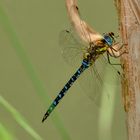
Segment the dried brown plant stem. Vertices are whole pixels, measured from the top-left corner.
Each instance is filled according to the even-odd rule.
[[[81,19],[79,12],[79,10],[77,4],[77,0],[66,0],[67,14],[68,12],[69,19],[74,29],[81,39],[82,40],[84,41],[82,42],[89,43],[89,40],[94,42],[96,39],[97,41],[97,39],[102,37],[99,33],[94,31],[85,21]]]
[[[118,12],[120,28],[120,32],[122,36],[122,40],[126,43],[129,44],[124,48],[127,50],[128,54],[121,57],[121,62],[123,66],[124,76],[122,83],[122,92],[125,110],[126,112],[126,122],[128,133],[128,139],[131,140],[140,140],[140,0],[115,0],[116,5]]]

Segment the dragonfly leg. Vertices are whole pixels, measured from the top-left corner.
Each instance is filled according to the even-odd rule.
[[[126,53],[128,53],[127,51],[124,51],[120,53],[119,55],[115,55],[115,53],[114,52],[119,52],[124,46],[128,44],[122,43],[122,45],[120,45],[120,47],[117,49],[114,48],[114,47],[110,47],[111,53],[110,52],[108,52],[110,56],[116,58],[120,57],[122,55]],[[119,44],[118,42],[114,44],[114,46]],[[112,54],[111,54],[112,53]]]
[[[113,48],[115,47],[111,47],[114,51],[118,51],[122,49],[126,44],[127,46],[127,43],[122,43],[120,44],[122,45],[118,45],[121,43],[118,42],[117,42],[113,44],[113,46],[117,46],[116,45],[120,47],[116,50],[116,49]]]
[[[107,53],[107,59],[109,64],[112,65],[118,65],[122,67],[123,66],[119,63],[112,63],[110,59],[110,55],[108,51]],[[120,76],[121,74],[119,70],[118,69],[117,72]]]
[[[121,44],[117,51],[121,50],[124,46],[129,45],[126,43],[121,43]],[[118,44],[118,43],[117,42],[117,44]]]
[[[112,63],[110,59],[110,55],[111,57],[115,57],[113,56],[107,51],[107,59],[109,64],[112,65],[120,65],[121,67],[121,64],[119,63]],[[115,55],[115,54],[114,53],[114,55]]]

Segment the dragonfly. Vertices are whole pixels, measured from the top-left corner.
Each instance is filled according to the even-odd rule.
[[[44,116],[42,120],[42,122],[44,122],[56,107],[62,99],[66,94],[67,92],[75,82],[84,72],[85,71],[89,69],[90,67],[94,67],[95,62],[106,53],[107,55],[107,59],[109,64],[112,65],[117,65],[110,62],[110,56],[115,58],[119,57],[124,53],[122,53],[117,56],[116,56],[114,52],[118,52],[122,47],[123,46],[118,47],[120,48],[116,50],[114,47],[114,46],[119,43],[116,43],[116,37],[114,33],[112,32],[107,32],[109,33],[105,33],[99,37],[93,41],[92,41],[89,39],[88,45],[84,47],[83,52],[81,53],[83,53],[81,61],[81,65],[80,66],[77,70],[68,81],[60,91],[57,96],[49,107]],[[72,35],[71,31],[67,30],[64,30],[62,36],[64,36],[68,38],[69,36],[73,36]],[[72,37],[73,39],[72,43],[76,42],[76,38]],[[94,34],[96,38],[96,34],[100,35],[95,31],[94,30]],[[65,52],[66,54],[67,56],[67,52]],[[64,44],[65,46],[65,43]],[[75,50],[76,52],[76,49]]]

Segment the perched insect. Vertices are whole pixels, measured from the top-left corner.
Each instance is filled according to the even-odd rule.
[[[65,50],[63,52],[67,57],[68,55],[68,48],[72,48],[75,55],[77,55],[79,54],[76,54],[76,50],[75,46],[79,47],[79,50],[83,50],[80,52],[84,53],[82,55],[81,61],[82,61],[81,65],[78,69],[74,74],[64,86],[52,103],[45,114],[42,120],[42,122],[44,122],[61,100],[69,89],[73,84],[85,70],[89,69],[89,67],[93,67],[94,69],[95,63],[96,61],[106,53],[107,55],[107,59],[109,64],[111,65],[110,59],[109,58],[110,56],[116,58],[123,54],[120,54],[116,56],[115,53],[115,52],[119,52],[119,51],[122,47],[121,45],[117,50],[113,47],[117,44],[115,40],[115,36],[113,32],[106,33],[102,35],[94,31],[95,35],[94,33],[95,39],[96,37],[96,33],[98,37],[94,41],[91,41],[90,38],[87,46],[85,46],[79,43],[79,46],[77,41],[69,30],[66,30],[61,33],[60,38],[61,45],[66,46]],[[99,74],[97,77],[99,81],[100,79]],[[67,47],[67,45],[70,45],[70,47]],[[68,40],[68,43],[63,43],[66,42],[67,42]],[[71,44],[67,44],[69,43],[71,43]],[[91,37],[86,37],[89,38]],[[96,74],[95,72],[94,74]],[[94,78],[93,80],[95,80]],[[85,34],[86,36],[86,33]]]

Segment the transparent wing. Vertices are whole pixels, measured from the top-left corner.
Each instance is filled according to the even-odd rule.
[[[72,65],[77,64],[79,65],[81,62],[83,58],[83,54],[86,47],[86,46],[81,43],[80,44],[80,39],[78,42],[78,40],[72,32],[73,31],[64,30],[60,32],[59,39],[59,45],[61,48],[62,55],[64,59],[68,64]]]
[[[76,5],[72,5],[72,6],[69,11],[70,11],[69,14],[74,30],[77,34],[78,35],[72,33],[75,33],[67,30],[62,31],[60,34],[59,39],[59,43],[62,49],[62,55],[67,62],[72,65],[76,63],[78,66],[81,62],[83,57],[82,57],[84,52],[90,43],[103,38],[99,33],[95,31],[86,23],[81,19],[81,15],[77,6]],[[101,96],[104,90],[106,90],[106,96],[109,100],[109,93],[107,89],[103,87],[107,84],[111,84],[115,81],[113,80],[118,81],[119,77],[117,70],[107,62],[107,60],[105,56],[101,56],[101,57],[97,59],[94,65],[83,73],[79,78],[79,80],[78,80],[82,88],[83,90],[84,88],[84,93],[91,99],[99,106],[100,104],[100,100],[102,96]],[[106,74],[109,70],[112,74],[107,77],[108,78],[106,83],[104,81],[105,76],[106,78]],[[87,44],[86,47],[84,43],[84,46],[82,40],[83,41]],[[80,38],[82,41],[80,41],[79,39],[76,38]]]
[[[102,105],[101,104],[102,93],[105,91],[106,95],[105,96],[109,101],[110,99],[110,92],[108,88],[107,87],[108,83],[110,85],[114,85],[112,84],[119,86],[120,84],[119,80],[120,78],[118,71],[115,67],[109,64],[106,55],[102,55],[96,60],[93,66],[85,71],[80,77],[78,81],[79,81],[80,85],[82,88],[85,94],[98,106]],[[77,40],[71,31],[65,30],[61,32],[59,38],[59,43],[62,49],[62,55],[66,61],[68,63],[72,65],[76,64],[76,67],[81,64],[83,58],[83,54],[87,46],[84,45]],[[107,76],[107,79],[105,83],[104,80],[105,79],[106,79]],[[106,74],[109,73],[109,75]]]
[[[116,66],[110,64],[108,61],[106,53],[103,55],[99,57],[101,58],[99,58],[95,61],[95,65],[94,70],[96,69],[99,73],[99,74],[101,77],[105,77],[107,80],[108,81],[104,84],[112,84],[117,85],[121,82],[119,81],[121,76],[118,74],[121,73],[121,69],[120,65]],[[110,60],[111,58],[111,62],[115,64],[119,64],[119,60],[115,58],[111,57]],[[115,84],[114,81],[115,81],[116,81]],[[107,79],[106,77],[107,75]],[[110,74],[107,74],[108,73]]]
[[[97,106],[101,107],[101,101],[103,93],[105,93],[104,97],[109,101],[109,99],[110,101],[112,96],[109,94],[111,94],[108,88],[108,85],[119,86],[120,86],[120,74],[119,76],[118,72],[117,68],[116,68],[109,64],[106,57],[104,56],[102,56],[96,60],[94,65],[83,73],[79,79],[79,82],[84,92]]]
[[[70,10],[68,10],[68,14],[69,14],[72,25],[71,30],[65,30],[60,33],[59,38],[59,46],[61,46],[62,50],[62,55],[66,62],[72,65],[77,64],[81,64],[78,62],[81,62],[83,57],[83,53],[86,49],[90,43],[91,42],[93,42],[97,40],[102,39],[102,36],[97,32],[90,27],[87,23],[82,20],[80,12],[78,7],[75,4],[70,7]]]

